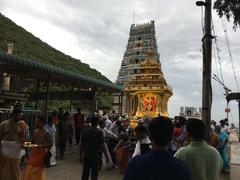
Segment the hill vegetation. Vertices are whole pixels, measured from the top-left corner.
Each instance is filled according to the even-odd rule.
[[[0,13],[0,52],[7,52],[7,41],[15,41],[14,50],[14,54],[21,57],[26,58],[39,62],[52,65],[84,75],[94,78],[110,82],[110,80],[108,79],[99,72],[91,67],[87,64],[83,63],[79,60],[65,54],[57,50],[46,43],[21,27],[16,24],[11,20]],[[69,107],[69,101],[49,101],[49,110],[57,110],[60,106],[67,110]],[[104,106],[111,107],[112,105],[113,98],[110,94],[108,97],[99,95],[98,100],[98,106]],[[83,107],[83,110],[86,110],[87,113],[91,107],[91,102],[81,101],[77,101],[72,103],[75,110],[79,105]],[[39,109],[43,108],[45,102],[39,102]],[[34,107],[34,103],[28,102],[25,106]],[[62,87],[54,87],[57,89],[62,89],[66,88],[61,86]]]
[[[79,60],[71,57],[61,52],[50,46],[46,43],[21,27],[16,24],[11,20],[0,13],[0,52],[7,52],[7,41],[11,40],[15,42],[15,47],[14,54],[22,57],[27,58],[43,63],[53,65],[59,67],[78,73],[98,79],[106,81],[110,81],[106,77],[96,70],[91,68],[88,64],[83,63]]]

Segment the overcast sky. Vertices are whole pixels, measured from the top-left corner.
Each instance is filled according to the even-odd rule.
[[[170,100],[169,105],[169,110],[170,116],[178,115],[180,106],[201,106],[201,90],[202,68],[201,41],[202,36],[201,13],[201,8],[196,6],[194,0],[185,0],[183,1],[175,0],[168,1],[162,0],[78,0],[15,0],[0,0],[0,11],[6,16],[53,47],[75,58],[81,59],[81,61],[90,64],[91,67],[96,69],[113,81],[116,80],[129,35],[130,26],[133,22],[133,13],[135,10],[135,23],[147,22],[151,20],[155,20],[157,44],[163,71],[168,84],[172,86],[174,95]],[[213,10],[213,20],[217,37],[223,71],[224,82],[232,91],[237,91],[227,48],[224,36],[224,29],[221,20],[216,16],[216,12]],[[223,21],[226,27],[233,59],[238,81],[240,82],[240,45],[239,41],[240,37],[240,29],[235,32],[232,29],[232,23],[228,23],[225,19]],[[219,120],[226,116],[224,112],[226,104],[223,94],[222,88],[213,79],[213,96],[212,119]],[[237,103],[233,101],[230,105],[231,109],[230,120],[238,121]],[[214,74],[219,73],[219,66],[217,61],[217,67],[214,58],[213,58],[212,68]]]

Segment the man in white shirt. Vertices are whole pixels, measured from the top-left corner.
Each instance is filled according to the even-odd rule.
[[[120,134],[119,134],[121,129],[123,128],[122,124],[125,119],[125,117],[124,116],[120,116],[117,120],[113,122],[110,128],[110,131],[116,135],[118,138]],[[112,160],[115,165],[116,161],[115,155],[116,155],[114,151],[115,146],[117,145],[118,141],[117,141],[113,139],[109,139],[109,141],[108,145],[109,151],[111,155]]]
[[[109,118],[107,114],[103,116],[103,120],[104,120],[106,125],[105,126],[109,131],[112,124],[112,122]]]
[[[122,126],[122,124],[126,119],[126,117],[125,117],[121,115],[122,116],[118,116],[120,117],[115,121],[113,122],[110,128],[110,131],[117,135],[118,137],[119,135],[119,128],[123,127]]]
[[[226,124],[224,120],[221,120],[220,122],[221,128],[221,132],[223,132],[229,135],[230,131],[230,129]]]
[[[102,121],[99,122],[99,126],[100,130],[103,132],[104,141],[105,139],[104,145],[106,148],[109,161],[107,165],[107,169],[109,169],[113,167],[114,167],[114,162],[113,164],[112,158],[110,153],[106,142],[110,142],[108,141],[113,140],[117,141],[118,140],[118,136],[116,135],[106,128],[106,122],[102,120]]]

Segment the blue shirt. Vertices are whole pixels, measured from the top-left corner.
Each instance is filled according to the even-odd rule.
[[[135,157],[129,162],[127,170],[123,179],[124,180],[191,180],[191,175],[189,170],[187,166],[182,160],[172,157],[169,152],[165,151],[152,151],[152,152],[142,155],[137,156]]]

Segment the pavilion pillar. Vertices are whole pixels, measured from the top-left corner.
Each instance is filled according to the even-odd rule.
[[[120,98],[120,105],[119,103],[120,109],[120,114],[124,113],[122,112],[123,108],[123,93],[121,93]]]
[[[120,104],[121,99],[121,95],[118,94],[118,112],[116,113],[121,114],[121,111],[120,113],[121,109]]]
[[[4,89],[3,88],[3,86],[4,74],[3,73],[0,73],[0,90]]]
[[[39,93],[40,81],[39,79],[37,82],[36,93],[38,94]],[[38,106],[38,99],[36,99],[35,104],[35,105],[34,109],[37,110]]]
[[[239,143],[240,141],[240,100],[238,98],[238,102],[239,114],[239,124],[238,137]]]
[[[96,109],[96,101],[97,103],[96,96],[96,89],[97,88],[93,87],[92,92],[92,113],[93,115]]]
[[[45,106],[44,110],[46,115],[46,119],[48,119],[48,111],[49,97],[49,89],[50,79],[50,75],[48,75],[47,78],[47,84],[46,91],[45,102]]]
[[[70,97],[70,105],[69,110],[71,113],[72,109],[72,104],[73,90],[73,85],[71,86]]]

